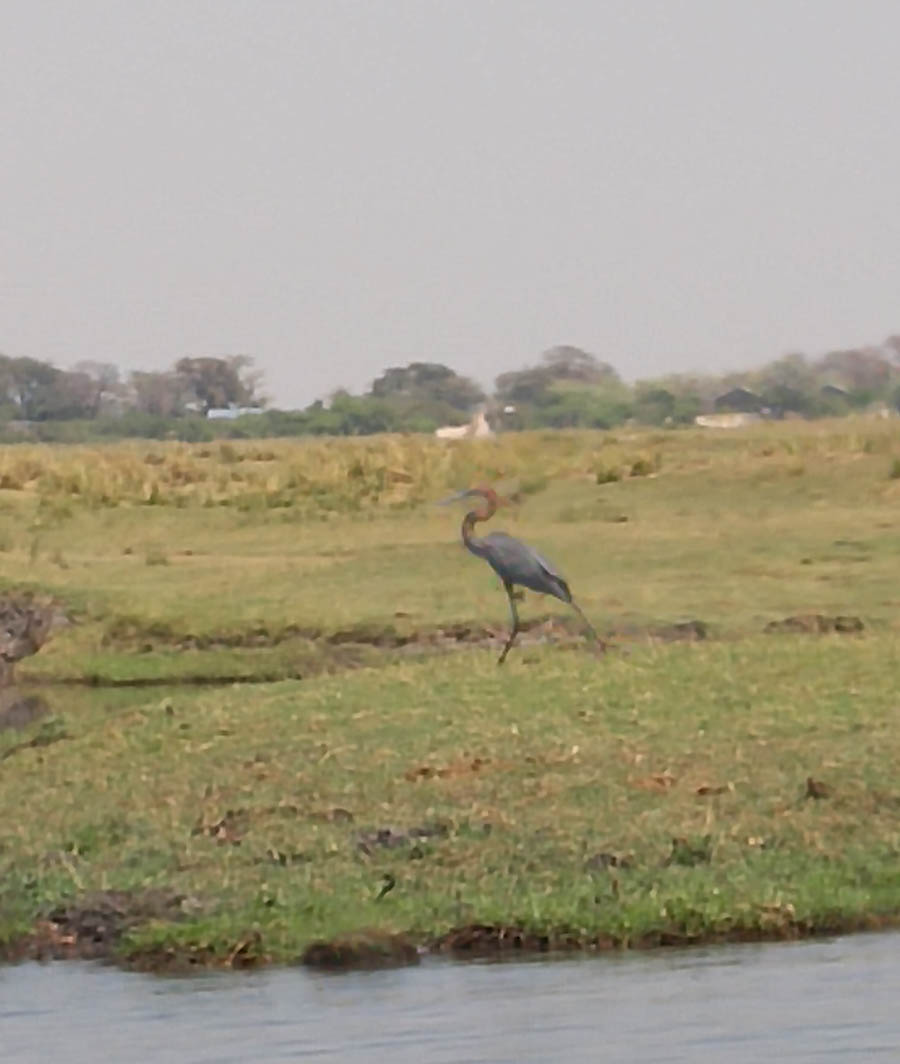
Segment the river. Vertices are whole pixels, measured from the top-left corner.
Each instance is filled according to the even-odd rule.
[[[822,941],[496,963],[463,963],[427,958],[420,966],[390,971],[324,975],[293,967],[246,973],[211,973],[179,978],[140,975],[78,962],[30,963],[0,969],[0,1060],[26,1062],[60,1059],[69,1064],[146,1064],[241,1064],[299,1060],[361,1064],[522,1064],[526,1062],[628,1062],[632,1064],[760,1064],[818,1064],[900,1060],[900,934],[872,934]]]

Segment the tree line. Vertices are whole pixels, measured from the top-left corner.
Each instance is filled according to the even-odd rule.
[[[136,371],[126,374],[107,362],[85,361],[63,370],[37,358],[0,356],[0,438],[6,441],[24,438],[73,441],[107,437],[173,437],[188,440],[234,437],[314,435],[363,435],[384,432],[431,432],[440,425],[464,423],[479,406],[486,407],[492,420],[506,428],[610,428],[628,422],[650,425],[690,424],[698,414],[715,410],[756,410],[774,418],[791,414],[809,418],[845,414],[878,404],[900,409],[900,336],[891,336],[880,345],[832,351],[816,359],[793,353],[753,370],[723,374],[674,374],[629,385],[609,363],[574,346],[558,346],[544,353],[533,365],[499,375],[489,396],[477,383],[440,363],[422,362],[387,369],[360,395],[342,389],[302,410],[270,409],[261,391],[262,376],[249,355],[180,358],[166,371]],[[230,413],[225,420],[211,420],[209,414],[218,410]]]

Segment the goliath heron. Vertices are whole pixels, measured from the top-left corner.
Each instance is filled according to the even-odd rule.
[[[582,610],[573,599],[568,583],[549,561],[532,548],[504,532],[497,531],[480,538],[473,535],[475,523],[489,520],[495,513],[499,503],[497,493],[491,488],[473,488],[461,491],[442,501],[442,505],[473,496],[482,497],[488,504],[483,511],[474,510],[467,513],[462,522],[462,540],[468,550],[487,561],[503,582],[509,601],[512,624],[510,634],[498,660],[498,665],[503,663],[517,636],[520,626],[513,588],[518,585],[540,593],[549,594],[571,606],[583,621],[591,637],[605,650],[605,645],[599,638]]]

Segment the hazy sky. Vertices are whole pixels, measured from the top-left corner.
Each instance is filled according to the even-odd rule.
[[[747,367],[795,349],[810,353],[882,339],[900,329],[900,8],[896,0],[666,0],[357,0],[0,0],[0,352],[46,358],[61,365],[93,357],[131,368],[164,368],[183,355],[251,353],[265,372],[267,392],[283,405],[305,404],[341,385],[360,390],[386,365],[441,360],[485,383],[559,343],[577,344],[611,362],[628,378],[679,370]]]

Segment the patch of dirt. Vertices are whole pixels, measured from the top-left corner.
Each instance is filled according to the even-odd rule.
[[[348,644],[363,645],[385,648],[402,646],[415,639],[415,635],[400,633],[394,626],[372,623],[355,625],[332,632],[293,624],[271,627],[262,623],[251,625],[241,630],[197,634],[181,631],[164,622],[146,623],[130,617],[116,617],[108,622],[102,640],[103,645],[148,652],[158,649],[201,650],[272,648],[295,640],[338,647]]]
[[[651,638],[666,642],[681,641],[699,641],[708,639],[709,630],[705,621],[695,619],[688,621],[654,627],[652,626],[646,629],[646,634]]]
[[[730,781],[726,784],[703,784],[695,788],[695,795],[702,797],[713,797],[734,791],[734,784]]]
[[[355,819],[353,813],[346,809],[341,807],[335,807],[321,812],[313,812],[309,814],[310,819],[326,822],[335,823],[352,823]]]
[[[115,678],[96,673],[78,674],[67,677],[32,675],[32,681],[48,686],[78,686],[120,688],[151,688],[163,686],[225,686],[268,683],[289,679],[298,680],[371,666],[396,656],[441,654],[476,647],[496,649],[507,639],[508,629],[503,623],[493,626],[472,622],[457,622],[433,628],[400,630],[389,624],[361,624],[332,632],[292,625],[270,629],[261,624],[243,631],[195,635],[178,631],[165,623],[146,623],[122,617],[111,619],[102,640],[104,646],[131,653],[170,652],[174,650],[214,651],[224,649],[261,650],[294,643],[279,661],[255,661],[248,656],[245,671],[209,673],[200,662],[196,672],[168,675]],[[587,637],[577,617],[546,615],[523,619],[517,643],[518,650],[540,645],[566,645],[587,651],[617,649],[617,641],[700,641],[710,637],[707,623],[697,619],[667,624],[619,626],[602,633],[597,646]]]
[[[833,792],[831,787],[827,784],[821,781],[814,779],[811,775],[806,778],[805,791],[805,797],[819,800],[831,797]]]
[[[405,936],[378,931],[363,931],[343,936],[330,941],[315,941],[304,950],[300,960],[304,966],[326,971],[369,970],[417,965],[420,960],[420,952],[414,943]]]
[[[254,858],[252,863],[256,865],[274,864],[280,867],[286,867],[311,863],[314,859],[311,855],[302,851],[284,851],[270,846],[266,852],[265,856]]]
[[[319,811],[307,811],[290,802],[282,802],[275,805],[245,808],[227,809],[224,813],[200,814],[191,831],[192,836],[206,836],[221,844],[240,846],[254,823],[271,817],[292,818],[302,817],[319,822],[350,824],[355,818],[351,812],[340,807]],[[301,863],[310,860],[304,853],[287,853],[274,849],[269,849],[266,859],[281,864]],[[428,829],[411,829],[422,834]]]
[[[205,835],[214,839],[221,844],[239,845],[249,829],[250,816],[246,809],[230,810],[212,823],[205,823],[202,819],[197,822],[191,832],[192,836]]]
[[[152,919],[179,920],[183,914],[184,896],[160,889],[150,889],[143,891],[107,891],[88,894],[75,901],[56,906],[37,922],[32,932],[19,943],[15,951],[18,957],[41,960],[70,958],[91,959],[109,958],[125,932]]]
[[[587,859],[585,863],[585,869],[589,871],[600,871],[605,869],[616,868],[627,869],[633,867],[634,861],[632,855],[622,855],[606,851],[598,853]]]
[[[261,623],[241,631],[197,635],[180,631],[165,622],[145,622],[130,617],[112,617],[101,640],[104,646],[131,653],[169,652],[176,650],[269,649],[293,642],[289,655],[282,653],[282,660],[257,662],[248,657],[245,671],[210,674],[201,662],[196,671],[174,676],[168,675],[115,678],[98,673],[77,674],[66,677],[31,675],[31,681],[48,687],[59,686],[133,688],[248,685],[334,674],[379,663],[379,657],[438,654],[476,647],[495,649],[507,639],[508,629],[503,623],[493,626],[475,622],[458,622],[431,628],[398,629],[391,624],[361,624],[334,631],[291,625],[271,628]],[[521,650],[532,646],[558,644],[592,650],[595,645],[586,637],[581,622],[573,616],[545,615],[522,620],[517,646]],[[668,624],[619,626],[601,634],[598,650],[616,649],[616,640],[696,641],[710,638],[707,623],[696,619]],[[0,687],[3,682],[3,664],[0,660]]]
[[[369,856],[377,849],[397,849],[416,845],[430,840],[447,838],[450,832],[450,826],[441,822],[435,822],[416,827],[397,830],[390,827],[378,828],[360,832],[357,837],[357,850]]]
[[[800,633],[817,634],[834,632],[845,634],[858,633],[864,631],[864,624],[859,617],[847,615],[829,616],[818,614],[802,614],[767,623],[762,631],[768,634],[787,634]]]
[[[363,623],[332,631],[293,625],[269,628],[264,625],[253,626],[240,632],[211,633],[202,635],[178,632],[165,624],[145,624],[129,618],[116,618],[109,623],[103,639],[104,645],[149,652],[158,649],[186,649],[205,650],[247,648],[271,648],[292,641],[300,641],[336,652],[362,647],[390,650],[448,649],[455,646],[492,645],[506,637],[507,629],[503,625],[495,627],[478,622],[456,622],[430,628],[399,629],[391,624]],[[518,642],[522,645],[584,638],[583,625],[577,618],[547,614],[536,617],[522,618]],[[609,634],[671,641],[707,639],[708,627],[704,621],[694,619],[682,622],[618,629]]]
[[[155,677],[137,677],[115,678],[94,674],[62,678],[52,678],[40,677],[43,686],[64,686],[110,688],[130,688],[137,689],[163,687],[216,687],[244,685],[269,684],[287,679],[303,679],[306,674],[297,670],[282,669],[256,671],[253,675],[224,673],[213,675],[197,675],[187,674],[174,677],[167,675]]]
[[[656,793],[666,793],[676,784],[677,780],[670,772],[665,771],[660,773],[655,773],[645,777],[633,778],[629,780],[630,785],[638,789],[650,791]]]
[[[706,621],[696,619],[671,623],[645,625],[633,624],[620,624],[609,630],[606,636],[612,640],[619,639],[629,641],[646,640],[664,642],[691,642],[707,640],[710,636],[710,628]]]
[[[447,766],[423,765],[408,770],[404,773],[404,777],[407,781],[412,782],[429,779],[459,777],[478,773],[486,767],[494,764],[490,758],[476,757],[455,762]]]

